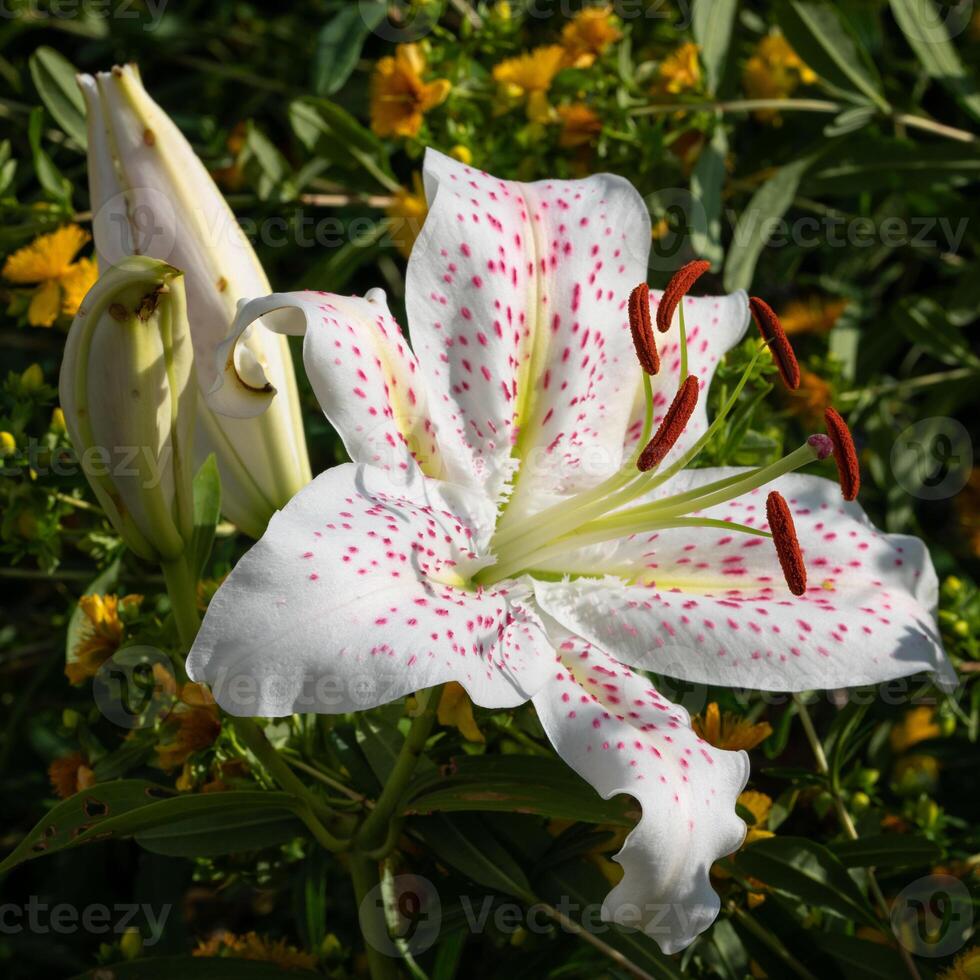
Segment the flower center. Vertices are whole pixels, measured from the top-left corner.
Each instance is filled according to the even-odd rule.
[[[674,399],[652,437],[654,407],[651,377],[660,371],[660,359],[651,321],[647,286],[643,283],[632,292],[628,305],[631,333],[641,367],[645,398],[645,414],[642,433],[635,449],[619,471],[596,486],[526,518],[498,528],[489,545],[497,561],[474,576],[475,585],[489,585],[525,573],[549,570],[563,557],[588,546],[670,528],[708,527],[773,539],[776,555],[790,591],[799,596],[806,590],[806,571],[789,504],[774,490],[766,501],[769,531],[696,514],[763,487],[782,476],[834,453],[845,499],[854,500],[859,484],[857,457],[848,428],[838,413],[830,408],[826,416],[828,434],[811,435],[802,445],[776,462],[671,495],[654,497],[653,492],[692,463],[726,422],[762,355],[769,350],[787,387],[799,385],[799,365],[775,313],[763,300],[753,297],[749,304],[763,339],[733,391],[705,432],[667,468],[660,468],[686,429],[699,400],[698,378],[688,374],[686,332],[682,299],[690,287],[708,268],[707,262],[693,262],[678,271],[664,292],[656,317],[659,331],[670,329],[676,311],[680,335],[680,382]]]

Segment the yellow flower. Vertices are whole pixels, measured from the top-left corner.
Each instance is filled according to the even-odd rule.
[[[183,765],[192,754],[212,745],[220,732],[221,724],[218,708],[209,690],[201,684],[188,681],[181,689],[178,703],[164,725],[164,737],[156,748],[158,766],[168,771]]]
[[[123,639],[124,627],[119,614],[120,604],[137,607],[142,601],[142,595],[129,595],[121,599],[115,595],[84,595],[79,600],[78,604],[87,621],[83,624],[82,636],[65,668],[66,675],[72,684],[79,684],[96,674],[100,666],[117,651]]]
[[[777,33],[768,35],[761,39],[743,71],[743,86],[748,96],[753,99],[779,99],[789,97],[800,83],[808,85],[815,83],[818,77],[799,57],[783,36]],[[757,119],[778,124],[780,120],[779,112],[772,109],[762,109],[755,112]]]
[[[654,93],[661,96],[668,95],[675,95],[699,90],[702,79],[698,46],[692,42],[685,42],[662,60],[659,67],[657,80],[654,86]]]
[[[378,136],[416,137],[421,127],[425,113],[444,102],[452,87],[447,78],[425,83],[422,78],[426,68],[426,59],[421,47],[416,44],[397,45],[395,56],[382,57],[376,64],[371,84],[370,107],[371,127]]]
[[[607,6],[598,6],[583,8],[562,30],[561,44],[564,49],[564,65],[583,68],[591,66],[599,55],[603,54],[608,47],[620,38],[621,34],[615,24],[611,9]]]
[[[754,818],[754,824],[748,828],[746,838],[743,846],[753,843],[758,840],[774,836],[773,832],[767,829],[767,825],[773,803],[772,799],[764,793],[749,790],[741,793],[736,802],[750,812]]]
[[[449,155],[465,165],[471,164],[473,159],[471,150],[466,146],[462,144],[457,144],[449,151]]]
[[[9,431],[2,431],[0,434],[0,458],[5,458],[13,454],[16,450],[16,439]]]
[[[197,957],[226,957],[267,962],[275,964],[285,970],[294,969],[314,970],[316,966],[315,957],[288,944],[283,940],[272,940],[252,932],[240,936],[229,932],[219,932],[206,941],[201,941],[192,954]]]
[[[456,682],[449,682],[444,686],[438,707],[437,717],[440,725],[457,728],[467,741],[480,743],[485,742],[485,738],[477,725],[473,715],[472,704],[463,686]]]
[[[923,741],[939,737],[941,733],[941,729],[935,719],[935,709],[930,706],[919,706],[905,713],[901,721],[894,726],[890,734],[890,744],[894,752],[900,753]]]
[[[980,946],[974,946],[958,956],[951,967],[938,976],[937,980],[980,980]]]
[[[73,317],[82,300],[97,278],[97,270],[94,262],[86,257],[74,262],[76,254],[91,237],[78,225],[70,224],[42,236],[8,256],[2,270],[3,277],[16,285],[36,285],[28,311],[28,321],[32,326],[51,327],[60,313]]]
[[[535,122],[547,122],[552,114],[546,97],[555,76],[561,68],[565,53],[560,44],[535,48],[531,51],[498,63],[493,70],[493,77],[506,95],[515,100],[520,99],[526,101],[528,118]]]
[[[846,299],[833,299],[817,296],[812,296],[805,299],[791,301],[779,313],[780,322],[787,334],[816,333],[825,333],[831,330],[848,305]]]
[[[48,771],[49,780],[56,794],[62,799],[66,799],[78,792],[95,784],[95,779],[93,771],[86,763],[85,759],[81,753],[76,752],[54,760],[50,765]]]
[[[390,231],[391,240],[407,259],[420,232],[427,214],[427,204],[420,175],[416,172],[413,177],[413,185],[411,189],[401,187],[395,194],[392,202],[385,211],[392,220]]]
[[[721,713],[717,704],[712,702],[707,707],[704,713],[692,719],[692,725],[697,735],[716,748],[728,750],[749,750],[756,747],[772,733],[772,727],[766,722],[752,723],[737,715],[729,713]]]

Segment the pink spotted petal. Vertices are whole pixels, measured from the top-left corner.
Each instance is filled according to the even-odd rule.
[[[688,344],[688,372],[700,380],[700,396],[695,411],[681,436],[662,464],[664,469],[686,452],[706,430],[708,425],[707,409],[708,395],[715,371],[723,356],[743,339],[750,320],[748,297],[744,290],[724,296],[685,297],[683,301]],[[663,334],[658,334],[661,369],[653,379],[655,426],[662,420],[676,393],[680,380],[679,314],[675,314],[670,330]],[[643,402],[638,395],[627,437],[627,448],[632,449],[641,432],[644,412]],[[654,318],[662,296],[661,291],[650,291],[651,312]]]
[[[461,682],[475,702],[491,708],[521,704],[543,684],[553,651],[533,610],[522,597],[500,589],[475,590],[462,587],[464,577],[482,563],[476,557],[490,530],[495,510],[483,497],[417,476],[406,482],[377,469],[347,463],[322,474],[273,517],[263,538],[243,557],[213,599],[187,662],[191,678],[209,683],[219,704],[233,715],[279,716],[302,711],[337,713],[373,707],[448,680]]]
[[[785,497],[793,514],[808,573],[808,590],[797,599],[785,585],[771,540],[712,528],[684,528],[650,533],[563,560],[561,571],[611,576],[604,579],[534,584],[540,606],[566,626],[604,647],[624,663],[694,682],[760,690],[793,691],[874,684],[928,670],[943,684],[956,682],[936,628],[937,579],[925,546],[919,539],[877,531],[857,504],[843,501],[836,482],[793,474],[738,500],[704,511],[705,515],[766,529],[766,492],[775,488]],[[733,468],[689,470],[661,490],[678,492],[737,473]]]
[[[640,802],[643,815],[615,859],[624,868],[624,877],[603,903],[603,918],[644,930],[669,954],[685,948],[714,921],[721,904],[708,879],[712,862],[738,849],[746,828],[735,812],[735,802],[749,775],[747,754],[719,750],[702,741],[692,730],[686,709],[664,700],[649,682],[583,639],[554,630],[552,636],[559,653],[550,681],[533,699],[542,725],[559,754],[605,798],[627,792]]]
[[[513,447],[525,461],[518,483],[517,498],[530,492],[524,486],[558,493],[594,483],[616,468],[640,375],[629,333],[626,304],[630,290],[645,278],[650,239],[647,209],[635,189],[623,178],[603,174],[579,181],[545,181],[529,184],[501,180],[428,150],[424,178],[431,209],[408,265],[406,303],[413,342],[432,394],[432,410],[439,429],[458,433],[472,453],[473,467],[495,500],[513,475]]]

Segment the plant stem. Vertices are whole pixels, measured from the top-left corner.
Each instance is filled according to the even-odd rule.
[[[835,114],[856,107],[833,101],[814,99],[742,99],[738,100],[662,103],[636,107],[630,113],[637,116],[667,114],[686,111],[710,111],[718,113],[763,110],[797,111]],[[918,129],[961,142],[972,143],[977,141],[977,136],[970,132],[938,122],[927,117],[898,112],[884,114],[900,125]]]
[[[162,561],[161,565],[180,642],[185,649],[190,649],[196,637],[200,624],[197,602],[196,584],[185,559],[182,557],[172,561]]]
[[[412,776],[435,721],[442,689],[441,685],[417,694],[420,710],[414,719],[391,772],[373,809],[367,816],[356,837],[357,844],[362,849],[371,850],[378,847],[385,839],[388,825]]]
[[[355,893],[356,909],[359,919],[368,894],[375,889],[380,897],[380,875],[377,861],[353,851],[350,855],[350,871]],[[393,960],[386,956],[373,945],[362,924],[361,931],[364,936],[367,956],[372,980],[398,980],[398,971]],[[364,910],[364,915],[374,915],[373,910]],[[386,921],[382,913],[381,920]]]
[[[857,840],[860,836],[846,807],[835,779],[829,778],[831,774],[827,758],[818,734],[805,704],[797,693],[793,697],[801,723],[814,756],[819,772],[828,778],[828,785],[839,821],[846,836],[852,840]],[[869,889],[886,924],[890,922],[890,910],[886,899],[879,885],[873,868],[866,868]],[[909,975],[915,980],[921,980],[921,976],[908,949],[888,928],[894,943],[904,962]]]

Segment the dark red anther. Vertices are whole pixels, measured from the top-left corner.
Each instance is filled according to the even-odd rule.
[[[710,263],[704,260],[695,260],[686,264],[673,275],[664,292],[657,310],[656,319],[657,325],[660,332],[665,332],[670,329],[675,311],[680,302],[690,289],[701,276],[711,268]]]
[[[660,368],[660,362],[656,338],[652,328],[649,297],[649,288],[646,283],[642,283],[633,289],[630,295],[628,305],[629,319],[632,337],[637,356],[642,369],[649,375],[656,375]]]
[[[837,466],[842,493],[845,500],[852,501],[857,498],[860,487],[860,470],[857,452],[849,428],[840,414],[829,406],[825,411],[824,416],[828,436],[833,444],[835,462]]]
[[[642,472],[646,472],[658,466],[673,447],[686,427],[697,404],[699,393],[699,381],[694,375],[689,375],[681,385],[657,430],[640,455],[636,466]]]
[[[757,297],[750,297],[750,309],[762,335],[768,345],[783,381],[788,389],[795,390],[799,388],[801,377],[799,366],[791,344],[776,314],[765,301]]]
[[[787,584],[792,594],[799,596],[805,594],[807,582],[807,574],[791,511],[784,497],[777,491],[772,491],[768,496],[766,506],[767,518],[779,561]]]

